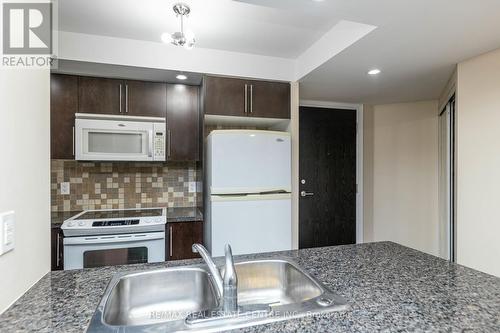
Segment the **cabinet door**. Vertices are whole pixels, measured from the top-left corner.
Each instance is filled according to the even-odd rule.
[[[50,104],[51,122],[51,159],[74,159],[74,125],[75,113],[78,112],[78,77],[70,75],[51,74],[51,99]]]
[[[199,255],[192,252],[192,245],[195,243],[202,243],[203,235],[203,222],[180,222],[176,223],[168,223],[168,229],[169,237],[167,237],[167,242],[168,260],[178,260],[194,258],[199,258]]]
[[[196,86],[191,86],[179,84],[167,84],[167,129],[168,135],[167,146],[167,159],[171,161],[195,161],[199,160],[199,139],[200,135],[199,120],[199,88]]]
[[[204,89],[204,108],[205,114],[215,115],[236,116],[246,116],[246,102],[248,102],[248,97],[246,100],[246,87],[247,81],[239,79],[206,76],[203,83]]]
[[[61,228],[52,228],[51,231],[51,270],[63,270],[64,265],[63,260],[63,234]]]
[[[82,113],[107,114],[124,114],[125,105],[124,104],[125,88],[123,80],[103,78],[83,77],[79,77],[79,112]]]
[[[138,116],[144,116],[165,118],[167,107],[167,99],[166,84],[164,83],[137,81],[125,81],[125,103],[123,111],[125,115]]]
[[[251,116],[256,117],[271,118],[290,119],[290,83],[258,81],[250,81],[248,85],[251,85],[250,94],[251,105],[249,108],[249,112]]]

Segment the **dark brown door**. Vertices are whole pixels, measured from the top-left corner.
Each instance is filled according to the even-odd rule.
[[[249,81],[249,98],[250,102],[249,109],[249,115],[254,117],[273,118],[290,119],[290,84],[288,83],[257,81]]]
[[[168,236],[166,241],[167,257],[170,260],[178,260],[194,258],[199,258],[199,256],[192,252],[192,245],[195,243],[202,243],[203,235],[203,222],[180,222],[176,223],[168,223]]]
[[[129,81],[125,81],[125,100],[124,111],[125,115],[138,116],[161,117],[165,119],[167,107],[167,99],[166,84],[164,83],[137,81]]]
[[[173,161],[194,161],[199,160],[199,137],[200,133],[199,122],[199,88],[196,86],[191,86],[179,84],[168,84],[167,89],[167,120],[168,136],[167,159]]]
[[[82,113],[107,114],[124,114],[125,108],[125,88],[124,81],[122,80],[104,78],[84,77],[79,77],[79,112]]]
[[[78,112],[78,77],[70,75],[51,74],[51,99],[50,103],[51,121],[51,159],[74,159],[74,129],[75,113]]]
[[[64,266],[63,259],[63,234],[61,228],[52,228],[51,231],[51,270],[62,270]]]
[[[247,96],[245,92],[246,90],[247,81],[241,79],[206,76],[204,79],[203,85],[204,89],[204,110],[205,114],[215,115],[236,116],[246,116],[245,99]]]
[[[304,248],[339,245],[344,244],[354,244],[356,240],[356,111],[306,107],[300,107],[299,116],[299,141],[300,157],[299,168],[300,172],[299,187],[299,247]]]

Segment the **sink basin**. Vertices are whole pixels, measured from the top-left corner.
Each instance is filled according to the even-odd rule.
[[[112,278],[92,318],[87,332],[125,332],[129,333],[142,332],[154,333],[158,332],[211,332],[240,328],[310,315],[348,309],[345,300],[332,292],[290,260],[284,259],[270,259],[239,262],[235,263],[238,280],[238,300],[239,312],[226,316],[219,316],[219,296],[212,278],[206,265],[196,265],[127,274],[118,274]],[[220,268],[223,276],[224,269]]]
[[[322,295],[323,291],[319,284],[294,265],[287,261],[283,260],[260,260],[246,262],[236,263],[235,267],[238,278],[238,305],[266,304],[272,306],[270,307],[291,304],[296,304],[313,299]],[[224,274],[223,268],[220,274]]]
[[[108,325],[115,326],[122,326],[145,325],[184,319],[189,313],[211,309],[218,307],[218,298],[208,273],[200,268],[182,268],[178,269],[169,269],[126,275],[118,279],[106,301],[103,313],[103,322]]]

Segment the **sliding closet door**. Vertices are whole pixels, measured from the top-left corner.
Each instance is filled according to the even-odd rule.
[[[440,115],[439,120],[439,221],[439,232],[440,256],[446,260],[455,261],[455,180],[454,176],[455,164],[455,152],[454,145],[455,137],[454,133],[455,123],[455,101],[453,96]]]

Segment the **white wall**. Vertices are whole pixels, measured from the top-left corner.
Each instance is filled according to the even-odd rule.
[[[463,62],[458,65],[457,86],[457,222],[457,259],[459,263],[500,277],[500,120],[500,49],[494,51]]]
[[[152,68],[195,72],[276,80],[293,81],[295,76],[295,61],[291,59],[232,52],[219,50],[196,48],[190,51],[171,45],[153,42],[67,32],[59,31],[58,56],[61,59],[101,63]]]
[[[439,225],[438,214],[438,101],[425,101],[421,102],[368,106],[364,107],[364,231],[364,241],[377,241],[390,240],[437,256],[439,252],[438,229]]]
[[[0,257],[0,314],[46,273],[50,270],[50,167],[49,116],[49,70],[40,70],[0,69],[0,212],[14,210],[16,214],[16,248]]]

